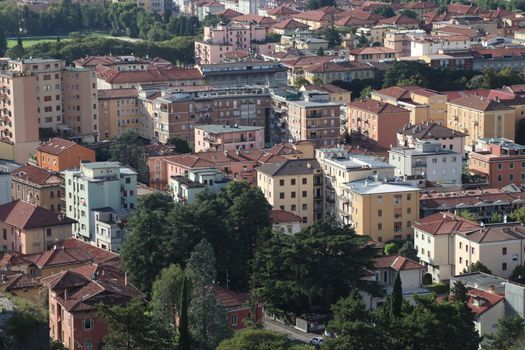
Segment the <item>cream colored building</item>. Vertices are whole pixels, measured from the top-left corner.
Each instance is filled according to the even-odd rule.
[[[491,138],[502,137],[513,141],[515,137],[515,110],[496,100],[492,100],[485,97],[471,95],[456,99],[447,103],[447,126],[452,129],[467,133],[466,144],[466,148],[471,148],[476,140],[482,138]]]
[[[322,171],[316,159],[291,159],[281,162],[263,165],[256,168],[257,174],[257,185],[273,208],[287,211],[301,217],[303,224],[311,225],[314,221],[323,219],[323,193],[322,188],[323,178]]]
[[[419,188],[408,184],[393,182],[387,182],[364,179],[344,184],[344,196],[346,200],[343,207],[343,216],[347,216],[349,222],[359,235],[367,235],[380,242],[386,242],[392,240],[411,239],[413,231],[412,223],[419,219]]]
[[[335,216],[336,220],[344,224],[351,224],[348,214],[348,204],[344,193],[346,183],[369,178],[375,176],[389,179],[394,177],[395,167],[370,156],[356,155],[350,154],[343,148],[336,147],[334,148],[321,148],[316,150],[316,157],[324,173],[324,185],[325,211],[325,216]]]
[[[401,107],[410,111],[410,124],[416,124],[428,121],[439,122],[446,124],[447,118],[447,96],[439,93],[436,91],[416,86],[409,87],[391,87],[371,92],[371,99],[380,101]]]
[[[100,90],[98,96],[98,110],[100,130],[100,140],[110,140],[127,131],[134,131],[139,132],[139,128],[141,116],[138,98],[138,93],[136,89],[109,89],[107,90]]]

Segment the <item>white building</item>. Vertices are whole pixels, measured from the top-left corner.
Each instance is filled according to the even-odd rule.
[[[463,165],[461,154],[447,149],[443,149],[440,143],[424,141],[418,141],[414,148],[392,148],[389,152],[389,163],[396,167],[395,176],[403,176],[424,175],[426,180],[440,184],[461,184],[462,170]]]
[[[199,169],[191,170],[184,176],[181,175],[173,176],[169,179],[169,185],[173,193],[174,200],[177,202],[183,202],[190,203],[194,202],[200,193],[206,190],[212,193],[217,193],[223,189],[227,184],[230,181],[223,172],[213,168],[208,168],[206,169]]]
[[[415,148],[418,141],[425,141],[439,143],[443,149],[460,153],[464,153],[466,134],[447,127],[438,123],[425,122],[417,124],[409,125],[405,126],[402,130],[398,130],[397,134],[398,146],[403,147]]]
[[[414,37],[411,42],[411,57],[417,57],[425,55],[433,55],[438,54],[444,51],[461,50],[467,50],[471,48],[471,41],[470,37],[462,35],[452,35],[442,36]]]
[[[113,212],[118,213],[125,211],[135,211],[137,204],[137,172],[116,162],[96,162],[94,163],[82,163],[79,169],[65,171],[66,215],[78,221],[73,227],[73,235],[102,248],[110,250],[110,246],[116,248],[122,239],[115,236],[115,241],[108,246],[106,240],[100,240],[100,234],[97,241],[97,228],[102,228],[101,224],[105,219],[103,213]]]

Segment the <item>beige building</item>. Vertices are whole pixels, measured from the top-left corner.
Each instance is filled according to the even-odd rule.
[[[134,131],[139,132],[141,114],[138,102],[138,91],[135,89],[110,89],[106,90],[99,90],[98,95],[98,108],[100,135],[100,140],[110,140],[127,131]]]
[[[96,79],[95,72],[88,69],[65,67],[65,62],[57,59],[32,59],[10,60],[8,64],[8,71],[34,77],[33,85],[36,95],[33,101],[26,97],[26,102],[36,106],[36,118],[38,124],[28,123],[28,127],[37,129],[37,134],[46,130],[52,130],[64,136],[70,136],[80,139],[85,142],[96,142],[98,138],[97,101]]]
[[[35,88],[37,84],[37,76],[27,73],[9,71],[0,71],[0,157],[4,159],[14,160],[20,163],[24,163],[28,160],[28,155],[34,153],[38,145],[39,137],[36,123],[37,117],[37,92]]]
[[[393,183],[364,179],[344,184],[344,196],[346,200],[343,204],[343,216],[347,216],[349,222],[359,235],[367,235],[380,242],[386,242],[392,240],[411,239],[413,231],[412,223],[419,219],[419,188],[408,184],[394,182]]]
[[[28,164],[12,172],[12,196],[13,200],[21,200],[55,212],[61,212],[62,208],[63,193],[62,186],[62,179],[59,174],[33,165]]]
[[[496,100],[492,100],[485,97],[471,95],[456,99],[447,103],[447,126],[452,129],[467,133],[466,143],[466,147],[471,149],[476,140],[482,138],[494,138],[499,137],[514,140],[515,136],[515,110]]]
[[[371,99],[387,103],[398,106],[410,111],[410,124],[416,124],[429,121],[446,123],[447,119],[447,96],[440,94],[436,91],[418,86],[402,87],[395,86],[371,92]]]
[[[479,261],[490,269],[493,274],[501,277],[508,278],[516,266],[523,264],[525,259],[524,255],[525,231],[524,227],[511,224],[502,224],[500,225],[490,225],[482,226],[475,230],[468,232],[460,232],[455,235],[454,252],[455,250],[455,265],[456,273],[460,273],[463,271],[470,271],[471,265]]]
[[[290,137],[290,142],[294,142],[302,140],[310,141],[317,146],[321,146],[334,145],[339,143],[340,135],[340,104],[329,102],[301,101],[290,101],[288,104],[288,130]]]
[[[281,162],[263,165],[256,168],[257,174],[257,185],[273,208],[288,211],[298,216],[302,219],[302,223],[309,225],[315,221],[323,218],[323,178],[322,171],[318,162],[314,159],[291,159]]]
[[[319,162],[324,174],[324,181],[325,216],[335,216],[336,220],[343,224],[350,224],[351,220],[347,213],[348,211],[348,202],[345,196],[345,184],[354,181],[365,179],[375,176],[389,179],[394,177],[395,167],[376,158],[368,156],[351,154],[341,147],[335,148],[321,148],[316,150],[316,158]]]

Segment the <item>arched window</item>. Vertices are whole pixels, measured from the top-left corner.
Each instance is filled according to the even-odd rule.
[[[94,325],[94,323],[93,319],[89,318],[84,319],[83,322],[83,329],[85,330],[89,330],[93,329]]]

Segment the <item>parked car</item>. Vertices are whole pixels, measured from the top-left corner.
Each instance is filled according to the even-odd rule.
[[[310,344],[312,344],[318,346],[322,345],[323,341],[323,338],[321,337],[313,337],[310,342]]]

